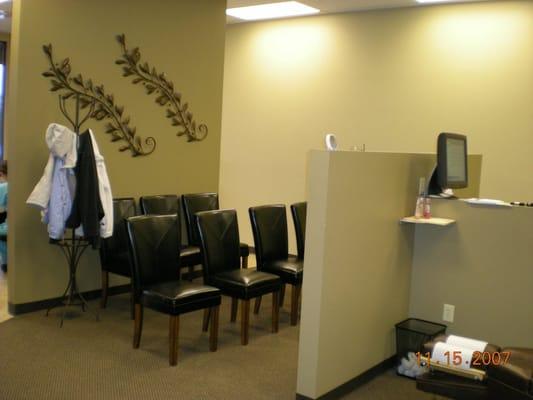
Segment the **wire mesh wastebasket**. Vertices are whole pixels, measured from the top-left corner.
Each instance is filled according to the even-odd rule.
[[[409,318],[395,325],[396,329],[396,338],[397,360],[398,364],[400,363],[402,358],[407,356],[410,351],[415,353],[423,350],[423,344],[430,341],[438,335],[445,334],[447,326],[442,324],[415,318]]]

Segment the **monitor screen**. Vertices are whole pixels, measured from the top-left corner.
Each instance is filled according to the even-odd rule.
[[[467,160],[467,136],[449,133],[441,133],[438,138],[438,145],[437,152],[438,164],[437,164],[439,183],[442,188],[462,188],[467,187],[468,183]]]
[[[465,151],[465,147],[466,141],[454,138],[447,138],[446,142],[447,152],[447,179],[449,183],[460,183],[466,181],[466,168]]]

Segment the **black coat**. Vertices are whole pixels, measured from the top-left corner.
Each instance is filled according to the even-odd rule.
[[[94,152],[89,132],[87,131],[79,135],[78,140],[78,155],[77,164],[75,168],[76,182],[76,189],[71,214],[66,222],[66,226],[70,228],[76,228],[82,225],[85,239],[91,244],[94,249],[99,248],[100,242],[100,220],[105,216],[99,193],[99,184]]]

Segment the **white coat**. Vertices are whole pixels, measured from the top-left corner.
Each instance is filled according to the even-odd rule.
[[[100,235],[103,239],[112,236],[113,232],[114,217],[113,214],[113,198],[110,183],[105,165],[104,158],[101,154],[92,130],[89,129],[90,136],[91,138],[96,165],[99,184],[99,194],[103,209],[105,214],[104,218],[100,221]]]
[[[74,168],[77,161],[77,135],[67,127],[53,123],[47,129],[45,136],[46,142],[50,150],[50,154],[43,175],[25,203],[36,206],[42,209],[45,215],[47,214],[52,189],[54,165],[54,157],[58,157],[64,159],[64,164],[63,168]],[[113,230],[113,205],[111,189],[103,157],[100,152],[92,131],[89,130],[94,152],[98,178],[99,182],[99,194],[105,215],[100,222],[100,237],[105,238],[112,236]],[[76,232],[83,235],[82,229]]]
[[[77,161],[76,134],[66,127],[53,123],[48,126],[45,135],[46,143],[50,151],[48,161],[45,167],[43,175],[28,198],[25,203],[36,206],[44,210],[48,209],[52,187],[52,181],[54,166],[54,157],[58,157],[64,159],[64,164],[63,168],[74,168]]]

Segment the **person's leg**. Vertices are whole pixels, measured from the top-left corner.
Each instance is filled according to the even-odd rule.
[[[7,270],[7,242],[2,240],[0,240],[0,266],[2,270],[2,271],[6,272]]]
[[[2,237],[2,239],[0,239],[0,265],[3,271],[6,272],[7,268],[7,242],[4,240],[7,235],[7,222],[5,222],[0,224],[0,237]]]

